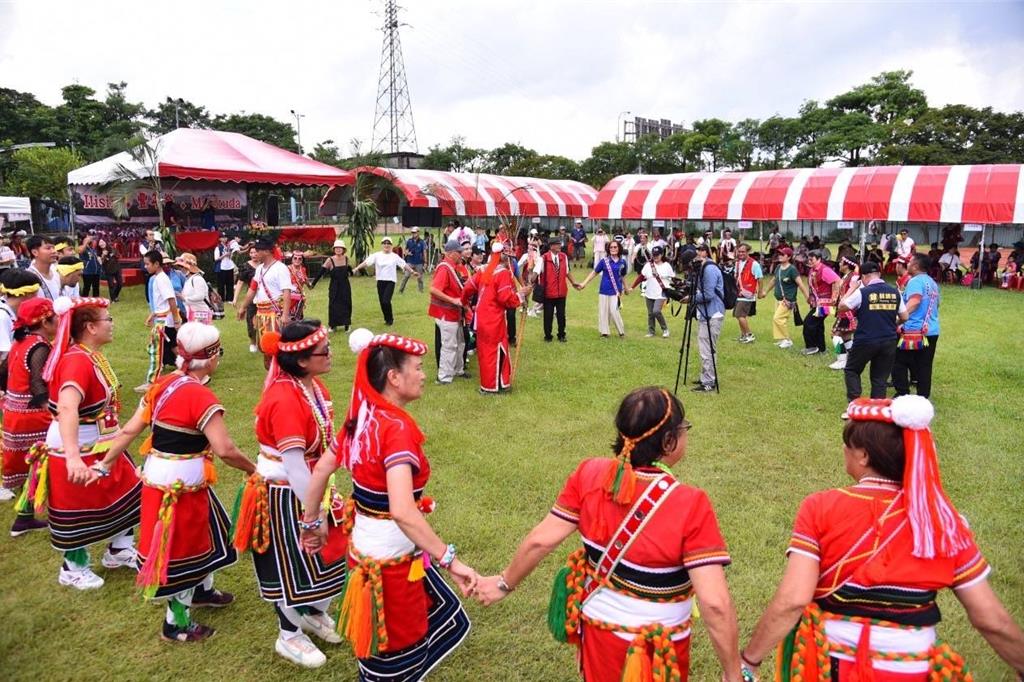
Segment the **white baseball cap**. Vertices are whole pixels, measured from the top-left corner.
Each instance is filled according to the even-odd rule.
[[[415,233],[419,232],[419,228],[415,226],[411,228],[411,230],[414,234]]]

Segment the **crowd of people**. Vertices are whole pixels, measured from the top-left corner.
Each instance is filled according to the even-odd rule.
[[[939,333],[939,292],[928,255],[911,251],[896,287],[886,284],[875,261],[840,252],[837,272],[825,250],[809,250],[803,268],[794,265],[795,249],[780,238],[764,258],[730,235],[692,239],[595,234],[592,259],[583,259],[573,233],[512,235],[505,227],[481,247],[475,231],[452,225],[435,268],[426,267],[427,244],[396,253],[390,239],[353,267],[340,240],[313,281],[306,276],[303,254],[284,256],[268,238],[246,247],[224,238],[216,254],[218,299],[229,292],[267,368],[255,413],[256,461],[238,448],[211,381],[223,352],[210,289],[192,253],[169,260],[154,237],[145,243],[150,368],[135,415],[120,425],[121,385],[104,349],[115,336],[110,300],[83,294],[85,261],[41,236],[27,240],[32,264],[0,273],[0,388],[4,388],[2,499],[18,498],[12,537],[48,529],[59,556],[58,583],[77,590],[101,589],[105,580],[92,569],[89,546],[103,543],[102,567],[135,571],[144,597],[165,602],[159,637],[180,644],[204,641],[215,631],[195,619],[198,608],[229,606],[236,597],[214,586],[214,574],[250,552],[258,593],[279,624],[273,650],[294,664],[315,669],[328,661],[322,645],[349,641],[363,680],[420,680],[438,665],[469,635],[470,622],[459,596],[488,605],[510,597],[545,557],[577,531],[582,543],[555,577],[547,623],[556,639],[576,646],[585,680],[687,680],[696,604],[727,682],[758,679],[760,662],[777,646],[777,680],[970,680],[965,661],[937,637],[937,591],[950,587],[976,629],[1019,676],[1024,672],[1024,635],[987,582],[991,569],[942,485],[931,429],[930,375]],[[358,357],[345,418],[337,420],[325,377],[332,371],[332,338],[352,324],[351,275],[373,267],[383,323],[395,324],[391,302],[400,272],[423,283],[434,324],[439,386],[467,376],[468,342],[474,345],[482,394],[511,389],[516,369],[516,313],[542,315],[544,340],[566,342],[566,298],[599,278],[597,334],[626,336],[620,302],[639,286],[647,308],[647,336],[671,336],[662,311],[667,299],[676,297],[694,313],[703,370],[695,390],[709,392],[717,387],[716,348],[728,309],[739,322],[739,344],[755,343],[749,322],[760,299],[774,293],[773,333],[780,348],[792,346],[788,323],[799,315],[798,290],[809,307],[802,321],[806,355],[825,352],[827,319],[846,376],[847,399],[841,458],[852,485],[807,496],[796,515],[784,576],[749,640],[741,647],[736,614],[723,569],[731,560],[710,499],[671,470],[685,457],[690,424],[681,400],[663,387],[638,388],[623,398],[613,423],[613,457],[586,459],[570,475],[546,517],[526,536],[502,572],[482,577],[428,519],[435,502],[425,494],[431,472],[423,431],[406,408],[425,392],[427,343],[397,334],[352,330],[346,341]],[[245,475],[233,519],[213,491],[217,459]],[[303,290],[329,277],[328,325],[303,317]],[[138,470],[127,451],[147,430]],[[871,398],[861,398],[860,373],[870,364]],[[343,498],[339,476],[350,477],[353,494]],[[890,376],[898,396],[885,397]]]

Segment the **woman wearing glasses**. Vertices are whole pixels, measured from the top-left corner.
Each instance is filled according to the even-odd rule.
[[[89,467],[104,457],[118,429],[119,395],[121,385],[101,349],[113,340],[113,319],[109,313],[109,300],[100,298],[58,299],[53,306],[59,318],[55,341],[43,370],[43,377],[49,384],[49,408],[55,419],[50,423],[44,444],[35,445],[28,456],[32,466],[26,497],[33,503],[37,514],[47,506],[52,546],[63,554],[63,563],[59,573],[59,584],[82,590],[101,588],[105,581],[91,570],[87,547],[93,543],[110,541],[101,563],[106,568],[137,568],[132,529],[139,521],[141,486],[132,460],[124,454],[112,462],[107,475],[93,485],[85,485],[94,479]]]
[[[301,505],[309,487],[311,471],[333,438],[333,413],[330,395],[320,377],[330,371],[332,363],[328,332],[316,319],[289,323],[279,335],[270,331],[261,338],[261,350],[272,359],[260,401],[256,407],[256,433],[259,449],[256,471],[246,482],[235,527],[234,546],[240,551],[251,549],[261,597],[273,604],[279,620],[279,633],[274,650],[283,657],[303,667],[316,668],[326,663],[326,657],[305,633],[313,633],[322,641],[335,644],[341,641],[332,618],[326,614],[332,599],[344,590],[346,576],[344,534],[333,532],[325,550],[316,556],[304,552],[299,541]]]
[[[215,453],[229,465],[250,475],[256,468],[231,440],[226,427],[224,406],[204,382],[217,370],[222,352],[219,330],[215,326],[193,321],[181,326],[176,339],[177,371],[160,378],[146,393],[138,410],[114,440],[105,458],[91,467],[96,478],[103,479],[128,445],[148,427],[152,433],[139,450],[144,457],[139,551],[140,571],[137,581],[147,598],[168,599],[161,639],[176,642],[198,642],[214,634],[214,629],[192,621],[191,607],[221,607],[233,602],[233,595],[213,589],[213,572],[236,562],[237,555],[229,539],[229,517],[210,486],[217,481],[212,457]]]
[[[575,531],[579,531],[584,545],[570,555],[567,565],[557,574],[547,620],[555,639],[578,646],[583,676],[588,682],[651,679],[684,680],[688,677],[693,596],[699,599],[703,619],[727,681],[742,680],[736,616],[722,567],[731,562],[710,501],[704,490],[681,483],[670,468],[685,456],[689,426],[681,402],[664,388],[648,387],[635,390],[623,399],[616,417],[615,457],[585,459],[570,476],[548,515],[529,533],[502,574],[481,579],[474,593],[482,604],[489,605],[509,595],[541,561]]]
[[[295,321],[304,319],[304,309],[306,300],[304,290],[310,287],[310,282],[307,271],[305,266],[304,255],[298,251],[294,251],[291,255],[288,267],[292,282],[291,297],[291,318]]]

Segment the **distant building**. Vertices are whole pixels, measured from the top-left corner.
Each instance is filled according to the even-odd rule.
[[[624,121],[624,139],[634,141],[640,137],[644,136],[653,135],[663,140],[676,133],[685,132],[685,127],[680,123],[674,123],[668,119],[649,119],[640,117],[636,117],[632,122],[628,121]]]

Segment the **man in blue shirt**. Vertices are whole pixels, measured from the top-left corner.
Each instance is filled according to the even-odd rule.
[[[412,235],[405,241],[404,248],[404,260],[411,270],[407,269],[399,289],[399,294],[403,293],[407,283],[413,272],[418,273],[417,278],[418,289],[422,293],[424,289],[423,276],[424,269],[425,241],[419,236],[419,227],[412,227]]]
[[[586,243],[587,239],[582,220],[576,218],[573,230],[570,234],[573,245],[573,250],[572,254],[574,263],[581,263],[585,260]]]
[[[716,351],[725,315],[724,281],[721,269],[712,261],[710,244],[706,242],[698,247],[694,261],[698,274],[696,286],[693,296],[697,317],[695,322],[698,332],[698,352],[701,359],[702,367],[699,384],[692,389],[696,392],[714,392],[718,386],[716,360]]]
[[[916,378],[917,395],[930,398],[933,362],[940,331],[939,314],[940,293],[938,284],[927,274],[931,265],[931,260],[926,254],[916,253],[908,263],[908,273],[911,277],[903,293],[908,318],[903,327],[903,332],[922,333],[926,342],[915,350],[903,349],[897,350],[892,376],[897,396],[909,394],[910,390],[910,377]]]

